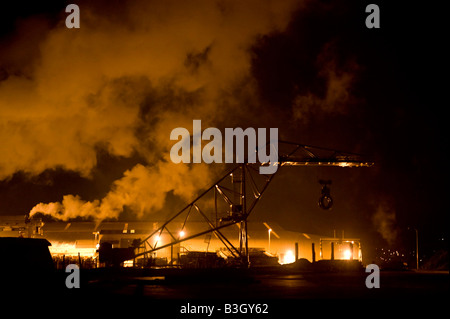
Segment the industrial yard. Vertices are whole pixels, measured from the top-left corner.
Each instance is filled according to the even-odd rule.
[[[446,156],[446,90],[441,79],[445,56],[445,11],[431,4],[406,1],[211,0],[35,1],[10,1],[0,12],[0,303],[3,314],[21,318],[76,317],[115,318],[136,316],[170,318],[220,318],[386,317],[415,318],[418,314],[433,318],[445,314],[449,292],[449,219]]]

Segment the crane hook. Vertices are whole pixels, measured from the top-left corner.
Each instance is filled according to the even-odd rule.
[[[331,185],[332,181],[330,180],[319,180],[319,183],[324,186],[322,186],[321,195],[318,202],[319,207],[326,210],[332,209],[331,208],[333,204],[333,200],[330,193],[330,189],[327,185]]]

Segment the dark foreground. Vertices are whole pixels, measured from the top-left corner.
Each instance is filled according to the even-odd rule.
[[[299,272],[278,270],[249,270],[232,269],[228,270],[186,270],[178,272],[139,274],[122,277],[116,277],[113,272],[102,277],[93,276],[84,283],[90,291],[112,296],[133,296],[148,299],[207,299],[211,300],[229,298],[245,300],[255,299],[402,299],[439,297],[449,292],[449,272],[387,271],[380,271],[380,288],[367,288],[365,282],[366,278],[369,274],[363,271],[349,272]]]
[[[39,283],[28,286],[22,281],[19,286],[1,287],[2,295],[30,302],[37,301],[52,311],[57,308],[64,311],[70,309],[78,311],[90,307],[96,311],[113,314],[120,309],[127,311],[142,309],[167,314],[166,318],[186,318],[215,317],[234,318],[238,314],[250,318],[262,316],[266,318],[275,318],[284,317],[282,313],[308,310],[320,314],[338,314],[361,315],[373,313],[391,315],[393,311],[401,315],[414,314],[420,310],[431,314],[446,309],[449,298],[449,272],[380,271],[380,288],[367,289],[365,281],[368,274],[363,271],[335,272],[306,272],[278,268],[276,269],[256,269],[164,270],[103,269],[81,270],[80,277],[80,288],[67,289],[64,282],[68,275],[63,272],[58,273],[52,284]],[[208,305],[215,308],[213,313],[192,313],[192,311],[206,311]],[[255,313],[256,309],[268,313]]]

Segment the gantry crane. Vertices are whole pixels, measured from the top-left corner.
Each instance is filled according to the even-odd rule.
[[[232,256],[239,259],[243,266],[249,266],[249,256],[247,226],[247,220],[276,174],[266,175],[259,173],[258,166],[263,165],[276,165],[280,168],[286,166],[325,166],[348,167],[371,167],[374,163],[357,154],[279,140],[278,145],[287,148],[286,152],[278,156],[278,163],[250,163],[246,162],[236,165],[190,203],[154,230],[136,246],[135,258],[141,256],[149,256],[160,249],[171,247],[185,241],[207,234],[214,234],[223,244]],[[188,234],[184,231],[187,220],[195,216],[205,222],[206,228],[193,234]],[[220,230],[234,225],[239,227],[239,247],[235,247],[231,242]],[[169,234],[169,242],[159,244],[162,233]],[[211,200],[202,202],[206,197],[213,195],[215,205],[211,205]],[[219,204],[227,206],[226,210],[220,209]]]

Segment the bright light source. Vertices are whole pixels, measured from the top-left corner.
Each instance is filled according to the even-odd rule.
[[[292,251],[291,250],[287,250],[283,258],[283,264],[287,264],[295,262],[295,257]]]
[[[340,162],[338,165],[338,166],[343,167],[348,167],[352,165],[348,162]]]
[[[155,242],[159,242],[161,238],[159,235],[156,235],[155,238]]]
[[[351,257],[352,253],[350,249],[345,249],[347,250],[344,250],[343,254],[343,258],[347,260],[349,260]]]
[[[185,233],[182,229],[179,233],[179,237],[181,238],[185,236]]]

